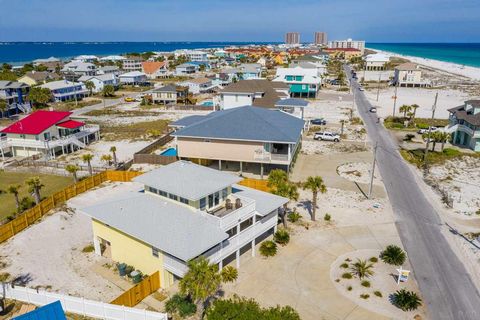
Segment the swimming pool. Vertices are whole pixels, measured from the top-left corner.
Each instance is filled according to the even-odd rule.
[[[169,148],[165,150],[159,155],[166,156],[177,156],[177,152],[175,148]]]
[[[204,106],[208,107],[212,107],[214,105],[213,102],[214,101],[203,101],[201,105]]]

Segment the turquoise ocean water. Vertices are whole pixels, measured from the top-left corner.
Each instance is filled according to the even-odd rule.
[[[366,47],[400,54],[449,62],[467,66],[480,67],[480,43],[367,43]]]

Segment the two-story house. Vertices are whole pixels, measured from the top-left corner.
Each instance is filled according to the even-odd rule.
[[[118,76],[119,80],[121,84],[130,85],[135,85],[142,84],[146,82],[147,82],[147,77],[145,73],[138,71],[132,71],[130,72],[124,73]]]
[[[189,88],[189,92],[196,94],[211,92],[215,86],[212,84],[212,80],[208,78],[204,77],[199,77],[201,78],[196,78],[188,80],[185,81],[180,83],[181,86],[184,86]]]
[[[426,87],[431,84],[426,80],[422,79],[422,72],[419,65],[414,63],[407,62],[399,65],[394,68],[394,72],[393,85],[403,87]]]
[[[152,79],[163,78],[168,76],[169,75],[168,66],[168,62],[166,61],[144,61],[146,62],[142,62],[142,71],[146,74],[147,78]]]
[[[230,168],[237,167],[239,172],[243,172],[244,167],[258,168],[259,173],[263,177],[264,171],[275,167],[284,169],[288,171],[296,153],[300,145],[305,122],[296,117],[281,111],[249,106],[245,106],[213,112],[205,116],[186,117],[170,124],[171,126],[184,127],[171,134],[174,136],[178,157],[182,159],[216,161],[220,170],[224,164]]]
[[[43,88],[47,88],[51,91],[52,95],[52,99],[55,101],[68,101],[76,99],[81,99],[88,95],[88,91],[83,83],[79,82],[74,82],[63,80],[48,82],[39,86]]]
[[[183,75],[187,75],[196,73],[199,69],[199,66],[195,64],[188,63],[184,63],[177,66],[176,66],[175,70],[175,74],[178,75],[182,76]]]
[[[172,104],[186,104],[188,100],[189,95],[189,91],[188,87],[174,85],[172,84],[159,88],[153,89],[151,92],[153,103],[163,104],[165,105]]]
[[[449,121],[449,125],[446,131],[451,133],[452,137],[452,144],[469,148],[480,153],[480,100],[467,100],[463,105],[447,110],[450,112]]]
[[[6,135],[0,141],[0,148],[3,154],[9,149],[13,156],[21,156],[26,157],[38,154],[43,154],[47,159],[54,158],[58,155],[74,152],[77,149],[85,148],[86,145],[99,139],[99,126],[95,125],[87,125],[83,122],[71,119],[72,112],[54,111],[38,110],[0,131]]]
[[[61,71],[62,72],[66,74],[73,74],[78,77],[86,75],[88,76],[92,76],[96,74],[97,70],[97,68],[93,63],[80,61],[81,60],[74,60],[65,64],[63,67]]]
[[[142,63],[143,59],[140,57],[134,56],[130,56],[132,57],[128,57],[123,60],[122,61],[122,69],[128,72],[131,71],[142,71]]]
[[[292,97],[304,97],[315,98],[317,94],[320,89],[322,83],[322,79],[318,75],[318,71],[314,68],[304,68],[297,66],[293,68],[277,68],[276,72],[276,76],[273,81],[282,82],[288,84],[290,89],[290,93]]]
[[[27,99],[28,94],[30,86],[22,82],[12,81],[0,81],[0,99],[5,100],[6,104],[6,110],[0,113],[0,118],[5,115],[7,116],[21,112],[27,113],[31,111],[31,106]]]
[[[96,254],[106,256],[114,261],[129,264],[146,274],[150,274],[159,271],[161,287],[168,288],[188,271],[187,262],[200,256],[206,257],[211,263],[218,264],[219,269],[234,261],[239,269],[241,256],[248,252],[255,257],[255,246],[277,230],[278,212],[288,199],[242,186],[237,184],[243,179],[235,175],[219,171],[185,161],[178,161],[133,178],[136,190],[120,192],[112,199],[80,210],[92,218],[94,248]]]
[[[78,81],[85,83],[84,84],[88,81],[92,82],[93,83],[95,87],[92,91],[92,92],[96,93],[101,92],[106,85],[110,85],[114,87],[118,87],[119,82],[117,78],[114,73],[110,73],[108,74],[99,75],[93,76],[83,76],[78,79]]]

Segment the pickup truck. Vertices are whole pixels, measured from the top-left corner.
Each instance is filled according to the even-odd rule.
[[[314,140],[319,140],[330,141],[339,142],[340,140],[340,136],[336,133],[328,132],[324,131],[326,132],[318,132],[314,134]]]

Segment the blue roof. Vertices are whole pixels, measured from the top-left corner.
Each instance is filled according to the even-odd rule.
[[[309,102],[307,100],[295,98],[287,98],[289,99],[285,99],[277,101],[275,104],[276,107],[307,107]]]
[[[258,141],[296,144],[300,138],[304,125],[304,121],[293,116],[277,110],[272,110],[250,106],[245,106],[210,113],[201,120],[183,128],[172,134],[173,136],[182,137],[193,137],[232,140]]]
[[[35,310],[20,316],[13,318],[13,320],[67,320],[60,301],[56,301],[54,302],[39,308]]]
[[[169,124],[169,126],[176,127],[184,127],[189,126],[202,120],[206,117],[202,115],[193,115],[191,116],[187,116],[178,120],[174,122]]]

